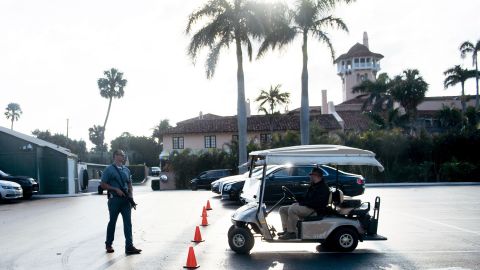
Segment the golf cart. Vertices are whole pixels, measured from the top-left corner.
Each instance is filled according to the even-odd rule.
[[[263,175],[259,180],[257,201],[250,202],[236,210],[231,219],[233,224],[228,231],[228,241],[231,249],[240,254],[248,254],[254,245],[254,236],[259,236],[264,241],[274,243],[303,243],[307,242],[320,243],[325,249],[343,252],[349,252],[355,249],[359,241],[376,240],[387,240],[387,238],[377,234],[380,205],[380,197],[376,197],[373,209],[373,216],[369,216],[370,208],[370,203],[352,199],[344,200],[342,192],[338,188],[331,192],[327,215],[321,216],[312,215],[298,221],[297,225],[298,239],[281,240],[277,237],[275,228],[267,223],[266,217],[286,199],[294,199],[292,192],[287,188],[283,186],[284,196],[268,210],[263,202],[265,189],[265,170],[268,165],[291,163],[302,165],[313,164],[320,165],[325,164],[336,165],[361,165],[376,166],[382,172],[384,167],[375,159],[375,153],[366,150],[336,145],[304,145],[257,151],[250,153],[251,168],[260,165],[264,166]]]

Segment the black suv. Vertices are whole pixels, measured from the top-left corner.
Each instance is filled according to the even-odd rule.
[[[25,176],[12,176],[0,170],[0,180],[10,181],[13,182],[17,183],[22,186],[23,192],[23,198],[28,199],[30,199],[34,193],[38,193],[39,189],[39,185],[33,178]]]
[[[190,181],[190,185],[192,190],[196,190],[199,188],[204,188],[210,190],[211,188],[211,183],[216,180],[223,177],[229,176],[232,174],[232,170],[228,169],[218,169],[216,170],[210,170],[202,172],[196,177]]]

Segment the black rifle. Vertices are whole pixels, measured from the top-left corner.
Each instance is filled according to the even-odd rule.
[[[130,197],[128,192],[127,190],[122,188],[123,189],[121,189],[124,194],[125,194],[125,197],[129,203],[132,208],[136,210],[137,203],[134,201],[133,197]]]
[[[126,198],[130,205],[130,206],[136,210],[137,202],[136,204],[133,198],[134,197],[130,197],[127,189],[122,188],[123,185],[120,184],[116,178],[115,179],[120,186],[120,190],[124,193],[125,196],[123,197]],[[115,168],[121,179],[123,181],[122,175],[118,168],[117,169],[116,165],[111,165]]]

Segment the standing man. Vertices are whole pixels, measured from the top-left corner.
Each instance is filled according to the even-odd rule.
[[[133,247],[132,233],[131,212],[131,206],[126,196],[133,198],[133,191],[130,170],[124,165],[125,159],[125,152],[119,149],[113,152],[114,163],[108,166],[103,172],[101,180],[101,185],[102,189],[107,190],[108,197],[109,221],[107,228],[106,245],[106,253],[114,253],[113,245],[116,223],[119,214],[121,214],[123,219],[125,240],[125,254],[139,254],[143,250]]]
[[[325,215],[330,195],[330,189],[323,179],[323,172],[319,167],[314,167],[310,174],[310,185],[304,198],[299,203],[295,203],[289,206],[284,206],[280,207],[279,212],[281,219],[283,230],[283,232],[279,233],[279,239],[284,240],[293,239],[297,239],[296,230],[296,226],[297,222],[300,218],[304,218],[311,215],[315,212],[319,216]]]

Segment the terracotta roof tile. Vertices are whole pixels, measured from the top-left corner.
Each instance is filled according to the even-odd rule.
[[[340,55],[335,61],[335,63],[336,63],[341,60],[356,57],[364,57],[368,56],[375,57],[380,59],[384,57],[383,55],[376,53],[371,52],[365,45],[358,43],[357,43],[345,54]]]
[[[227,116],[211,119],[191,119],[177,123],[177,126],[167,130],[165,134],[176,134],[199,133],[234,133],[238,132],[237,125],[237,120],[235,116]],[[273,117],[273,131],[300,130],[299,115],[289,115],[281,114]],[[270,131],[270,118],[264,115],[255,115],[247,118],[247,131],[249,132]],[[342,128],[332,115],[318,115],[310,117],[314,121],[318,121],[321,127],[327,130],[337,130]]]
[[[360,111],[339,111],[337,112],[344,121],[344,126],[345,130],[349,130],[362,131],[370,129],[371,121],[368,116],[367,116]]]

